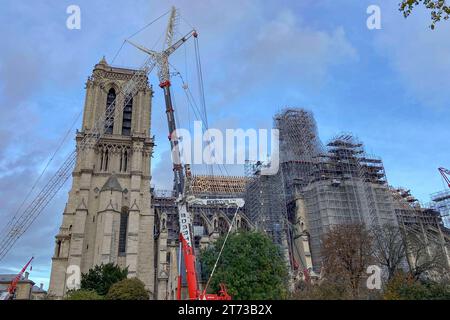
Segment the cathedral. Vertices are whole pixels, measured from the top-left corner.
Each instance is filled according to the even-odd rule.
[[[61,226],[57,235],[52,263],[49,294],[61,298],[67,290],[66,285],[67,270],[69,266],[79,267],[82,273],[88,272],[93,266],[112,262],[122,267],[128,267],[129,277],[138,277],[152,292],[154,284],[154,237],[154,215],[151,209],[150,182],[151,177],[150,164],[154,143],[150,133],[152,89],[148,84],[139,88],[138,94],[131,99],[125,99],[122,93],[123,87],[132,77],[135,71],[129,69],[110,67],[103,58],[94,68],[92,76],[87,79],[84,112],[81,131],[77,132],[77,159],[74,171],[72,185],[64,212]],[[99,143],[87,147],[79,148],[80,141],[94,126],[96,121],[112,103],[115,111],[108,126],[103,129],[105,133]],[[122,108],[118,108],[119,104],[125,104]]]
[[[180,255],[178,240],[179,229],[175,197],[172,191],[151,189],[151,160],[154,144],[150,131],[152,99],[153,91],[146,77],[132,99],[124,97],[124,86],[136,74],[136,70],[112,67],[103,58],[95,67],[87,82],[82,129],[76,134],[77,148],[77,160],[73,175],[72,185],[64,212],[61,226],[55,238],[55,247],[53,256],[49,290],[49,295],[56,298],[63,298],[68,289],[67,283],[74,267],[85,273],[96,265],[113,263],[128,269],[128,276],[139,278],[150,292],[153,299],[174,299],[178,282],[178,271]],[[197,251],[227,232],[235,215],[234,229],[254,229],[253,225],[245,215],[243,208],[236,208],[216,203],[198,203],[188,207],[193,216],[194,247]],[[245,191],[246,179],[242,177],[208,176],[193,176],[186,165],[186,192],[200,199],[223,198],[242,198]],[[98,143],[80,147],[82,140],[95,125],[96,121],[113,105],[114,115],[108,114],[103,136]],[[206,276],[201,269],[201,265],[197,263],[200,285],[204,282]],[[186,282],[182,281],[182,296],[185,296]]]
[[[180,255],[177,195],[173,190],[159,190],[151,186],[151,158],[155,144],[151,132],[151,117],[153,90],[146,75],[137,70],[113,67],[102,58],[87,81],[82,126],[76,135],[76,163],[72,174],[73,180],[59,231],[56,237],[48,294],[56,299],[65,297],[74,269],[86,274],[97,265],[112,263],[128,269],[128,277],[136,277],[144,283],[152,299],[175,299],[181,271],[181,298],[187,298],[185,267]],[[311,277],[319,277],[321,270],[321,238],[332,226],[357,221],[370,225],[397,224],[395,202],[390,193],[382,161],[366,154],[362,143],[349,135],[341,135],[331,140],[324,148],[318,138],[317,129],[312,114],[302,109],[288,109],[275,116],[275,125],[280,131],[280,171],[274,176],[261,175],[261,163],[252,165],[245,177],[192,174],[188,163],[184,168],[184,189],[191,217],[193,248],[196,253],[230,231],[251,230],[263,231],[279,246],[289,268],[293,282]],[[199,290],[209,279],[200,261],[196,261]],[[99,131],[99,124],[103,134],[91,144],[86,138]],[[125,94],[130,83],[134,84],[133,94]],[[233,205],[235,200],[245,200],[245,206]]]

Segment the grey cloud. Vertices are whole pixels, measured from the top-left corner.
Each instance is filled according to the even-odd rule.
[[[302,86],[313,87],[319,87],[327,80],[328,73],[333,65],[353,61],[358,58],[358,54],[347,38],[343,27],[338,27],[332,32],[317,30],[303,25],[290,10],[282,10],[271,20],[263,24],[258,25],[255,29],[244,30],[242,37],[256,40],[247,42],[243,41],[241,46],[232,49],[228,57],[221,62],[227,65],[227,73],[212,85],[214,90],[221,93],[221,98],[215,106],[215,109],[221,107],[240,96],[244,92],[248,92],[253,86],[262,84],[272,79],[280,79],[280,81],[293,81]],[[241,61],[237,58],[245,57],[245,61]],[[241,90],[244,84],[246,90]],[[229,79],[236,79],[236,81],[229,81]]]
[[[24,52],[15,51],[2,54],[0,69],[2,88],[3,101],[0,101],[2,105],[1,109],[14,107],[14,104],[19,104],[29,98],[31,94],[41,86],[40,81],[38,81],[43,71],[40,65],[40,59],[35,55]]]

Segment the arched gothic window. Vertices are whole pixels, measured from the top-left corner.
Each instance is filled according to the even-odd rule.
[[[123,255],[126,254],[126,240],[128,223],[129,211],[127,207],[123,207],[120,216],[119,242],[118,251],[119,255]]]
[[[128,101],[124,106],[123,114],[122,131],[122,135],[128,136],[131,135],[132,119],[132,114],[133,98],[129,97],[125,100]]]
[[[115,105],[116,97],[116,93],[114,88],[111,88],[108,93],[107,97],[105,119],[105,133],[107,134],[111,134],[113,133],[114,121]]]
[[[219,235],[221,236],[225,235],[228,231],[229,227],[229,225],[226,219],[222,217],[219,217],[218,222],[218,227]]]
[[[62,244],[61,240],[58,240],[57,243],[56,257],[59,257],[61,253],[61,244]]]
[[[107,148],[106,148],[102,150],[101,149],[100,162],[100,170],[103,171],[108,171],[109,159],[109,152]]]
[[[120,171],[122,172],[126,172],[128,169],[128,161],[129,153],[127,149],[125,149],[120,155]]]

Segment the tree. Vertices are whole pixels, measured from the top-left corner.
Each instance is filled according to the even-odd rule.
[[[103,297],[96,292],[95,290],[90,290],[80,289],[78,290],[72,290],[67,293],[66,300],[103,300]]]
[[[112,300],[149,300],[150,296],[149,297],[149,292],[145,288],[145,286],[143,282],[137,278],[131,278],[127,279],[124,279],[112,285],[107,294],[105,299]]]
[[[441,247],[441,245],[427,240],[427,236],[422,233],[418,232],[409,232],[406,239],[407,239],[408,260],[411,275],[417,280],[420,279],[432,277],[439,277],[448,273],[448,270],[446,264],[446,256]]]
[[[122,280],[127,278],[128,272],[127,268],[123,269],[116,265],[112,263],[97,265],[86,274],[82,274],[81,285],[81,289],[88,290],[92,290],[96,291],[99,295],[103,296],[107,294],[111,286],[115,283]]]
[[[400,269],[402,264],[405,260],[406,256],[405,243],[403,235],[399,227],[390,224],[375,228],[371,231],[373,235],[374,255],[375,262],[384,267],[388,273],[388,281],[392,279],[396,272]]]
[[[358,298],[360,295],[360,286],[362,281],[366,276],[367,267],[373,262],[372,237],[363,224],[334,225],[329,232],[324,237],[322,244],[322,250],[324,274],[326,281],[329,281],[339,286],[347,286],[353,298]]]
[[[326,279],[317,283],[313,285],[306,285],[301,288],[297,288],[293,294],[293,299],[304,300],[346,300],[352,298],[351,293],[348,287],[343,283],[339,281],[330,281]]]
[[[219,289],[219,284],[224,283],[233,299],[238,300],[261,299],[261,300],[280,299],[287,297],[287,279],[288,275],[287,266],[279,248],[265,234],[258,232],[244,232],[240,233],[231,234],[228,239],[221,256],[216,270],[211,280],[210,289],[216,293]],[[213,244],[201,252],[200,261],[204,267],[205,275],[209,276],[217,258],[225,238],[221,237]]]
[[[385,289],[383,297],[386,300],[450,300],[450,285],[444,282],[440,283],[429,281],[420,281],[415,279],[410,274],[406,274],[402,272],[397,272],[394,277],[390,280]]]
[[[411,14],[415,7],[419,6],[421,4],[431,11],[431,18],[432,22],[430,26],[431,29],[435,29],[436,23],[442,20],[448,20],[450,16],[450,6],[447,5],[446,0],[403,0],[400,4],[400,10],[403,14],[406,19]]]

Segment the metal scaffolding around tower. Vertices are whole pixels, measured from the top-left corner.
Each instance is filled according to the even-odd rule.
[[[368,229],[386,224],[396,224],[396,220],[392,200],[389,191],[383,165],[381,159],[366,154],[363,144],[351,134],[341,134],[331,139],[326,145],[326,150],[318,156],[319,160],[314,168],[310,182],[302,191],[308,217],[311,252],[316,270],[320,269],[321,259],[321,241],[324,235],[335,225],[354,223],[364,224]]]
[[[445,227],[440,212],[432,208],[426,208],[422,207],[417,199],[411,195],[410,190],[402,188],[390,188],[395,201],[395,209],[400,228],[403,230],[407,240],[409,250],[418,243],[424,247],[426,254],[430,259],[437,253],[443,257],[442,266],[450,271],[450,230]],[[410,252],[408,261],[411,265],[411,258],[415,260],[418,257],[412,257]],[[417,243],[414,244],[411,240]]]
[[[446,190],[444,191],[438,192],[431,195],[431,201],[432,199],[431,207],[440,213],[446,228],[450,229],[450,190]]]
[[[396,224],[392,198],[389,191],[383,165],[381,159],[366,154],[363,144],[351,134],[341,134],[333,138],[323,147],[319,138],[315,121],[311,112],[303,109],[288,108],[274,116],[274,127],[279,130],[280,164],[278,174],[271,176],[264,176],[260,174],[263,163],[248,163],[246,171],[250,178],[246,195],[247,213],[259,228],[267,232],[284,250],[293,270],[311,269],[319,271],[321,262],[321,239],[335,225],[351,223],[362,223],[369,227],[384,224]]]
[[[285,257],[289,262],[292,269],[305,269],[309,267],[307,263],[294,252],[297,246],[294,238],[302,236],[296,233],[294,224],[296,207],[295,203],[300,188],[304,187],[308,184],[322,148],[318,135],[315,121],[311,112],[303,109],[286,108],[274,116],[274,127],[279,130],[279,171],[273,175],[266,175],[262,174],[264,167],[270,163],[254,162],[247,161],[245,173],[249,179],[246,190],[246,212],[250,219],[254,222],[257,229],[263,231],[271,237],[275,243],[279,245]]]
[[[280,173],[273,175],[261,175],[261,167],[262,163],[252,163],[248,161],[246,165],[249,179],[246,188],[246,211],[249,218],[253,223],[257,230],[263,231],[272,238],[275,243],[285,249],[286,243],[286,225],[287,211],[286,207],[282,176]]]

